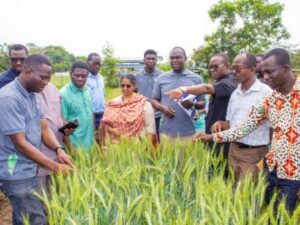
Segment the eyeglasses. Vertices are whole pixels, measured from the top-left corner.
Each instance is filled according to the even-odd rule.
[[[132,85],[130,84],[121,84],[121,86],[120,84],[121,88],[125,88],[126,87],[128,89],[132,87]]]
[[[214,70],[218,70],[220,66],[221,67],[225,65],[223,64],[211,64],[213,65],[209,65],[209,69],[212,70],[213,69]]]
[[[250,67],[241,66],[233,65],[231,71],[234,71],[238,73],[241,72],[242,69],[246,69]]]
[[[16,58],[18,57],[14,58],[16,57],[10,57],[10,61],[14,63],[17,63],[19,60],[22,64],[24,62],[25,58],[23,57]]]

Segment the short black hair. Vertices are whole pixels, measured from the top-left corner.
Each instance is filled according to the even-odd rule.
[[[73,73],[76,68],[85,69],[88,71],[89,71],[89,67],[88,67],[87,63],[81,61],[77,61],[72,64],[70,73]]]
[[[176,49],[177,49],[181,50],[184,54],[184,55],[187,60],[187,56],[185,51],[184,48],[180,47],[181,46],[177,46],[175,47],[174,47],[170,50],[172,51]]]
[[[25,50],[25,51],[28,56],[28,49],[26,48],[27,47],[21,44],[15,44],[9,47],[9,57],[11,55],[11,51],[14,50],[16,51]]]
[[[256,56],[250,53],[246,52],[247,53],[243,53],[246,57],[246,63],[245,61],[246,66],[251,67],[256,67],[257,63]]]
[[[157,52],[156,51],[152,49],[149,49],[144,52],[144,58],[147,56],[145,55],[152,54],[154,55],[157,56]]]
[[[31,68],[29,69],[37,68],[39,66],[46,65],[52,67],[52,65],[49,59],[46,55],[42,54],[35,54],[28,56],[24,61],[24,62],[22,66],[22,70],[24,69]]]
[[[285,49],[281,48],[277,48],[270,50],[263,58],[263,60],[267,59],[274,56],[276,61],[280,66],[287,65],[291,66],[290,57],[288,53]]]
[[[94,56],[96,56],[100,57],[100,55],[98,53],[94,52],[92,53],[90,53],[87,58],[87,61],[91,61]]]
[[[217,53],[219,54],[215,54],[212,58],[214,57],[218,57],[222,58],[223,62],[225,65],[229,65],[230,61],[228,55],[225,53]]]

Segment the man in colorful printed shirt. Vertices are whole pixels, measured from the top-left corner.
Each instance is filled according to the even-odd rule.
[[[94,142],[93,110],[92,103],[92,97],[89,89],[87,88],[86,83],[89,69],[87,64],[83,62],[76,62],[72,65],[70,75],[71,81],[63,87],[60,91],[61,96],[62,100],[61,104],[62,112],[63,116],[66,121],[78,121],[78,126],[75,131],[71,136],[70,134],[70,139],[73,149],[77,149],[82,146],[86,151],[91,147]]]
[[[296,82],[296,78],[291,69],[290,57],[284,49],[277,48],[272,50],[265,55],[261,66],[262,72],[266,80],[274,91],[271,95],[267,96],[253,111],[247,120],[243,123],[228,130],[218,133],[210,135],[205,134],[197,136],[204,142],[213,140],[216,142],[231,142],[248,135],[265,121],[269,121],[270,125],[273,130],[273,136],[271,150],[265,157],[267,166],[269,171],[268,178],[269,183],[266,194],[266,201],[269,202],[274,189],[278,188],[281,195],[286,197],[287,207],[292,213],[298,200],[297,193],[300,188],[300,122],[300,83]]]

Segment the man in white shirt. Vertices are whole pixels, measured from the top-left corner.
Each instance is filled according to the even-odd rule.
[[[213,133],[233,127],[245,121],[251,113],[253,107],[259,103],[268,95],[272,92],[272,89],[268,86],[256,79],[256,60],[255,56],[249,53],[243,53],[235,57],[232,68],[232,72],[240,83],[237,89],[232,94],[230,98],[227,110],[226,121],[217,121],[211,128]],[[256,164],[265,156],[268,151],[268,145],[270,142],[270,128],[267,122],[265,123],[247,136],[230,143],[229,153],[228,158],[229,164],[233,169],[238,179],[244,177],[247,172],[251,172],[255,175],[257,175],[258,171]]]

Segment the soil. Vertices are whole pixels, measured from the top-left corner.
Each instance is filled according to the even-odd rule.
[[[11,217],[12,209],[8,199],[0,192],[0,224],[3,225],[12,225],[12,215]]]

